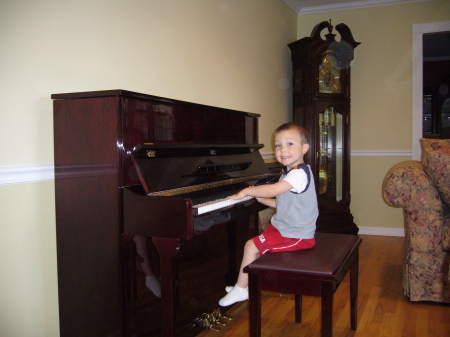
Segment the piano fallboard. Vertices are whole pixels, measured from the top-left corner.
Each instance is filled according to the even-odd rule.
[[[265,145],[259,144],[162,144],[140,144],[134,147],[131,153],[142,185],[147,194],[154,195],[177,195],[198,190],[209,188],[228,180],[234,182],[238,179],[249,180],[249,177],[269,173],[259,150]],[[174,191],[169,194],[170,189]]]
[[[138,144],[131,153],[142,188],[137,186],[124,188],[124,234],[141,235],[152,237],[174,238],[185,240],[191,239],[198,229],[195,224],[200,224],[203,229],[206,222],[213,224],[223,222],[231,217],[221,214],[211,215],[210,212],[218,212],[225,208],[242,203],[256,203],[247,199],[239,201],[224,200],[227,196],[235,193],[248,186],[271,182],[279,176],[270,173],[259,151],[263,144]],[[201,217],[209,216],[206,220]]]
[[[198,214],[198,209],[193,205],[197,204],[197,200],[206,200],[208,196],[213,200],[217,192],[217,188],[203,190],[182,195],[164,196],[147,196],[141,185],[136,185],[123,188],[124,212],[124,233],[132,235],[141,235],[151,237],[171,238],[183,240],[189,240],[200,231],[195,224],[200,224],[205,221],[215,221],[215,223],[220,225],[223,213],[229,207],[254,207],[259,203],[253,198],[240,201],[233,205],[225,205],[219,208]],[[250,180],[246,183],[238,183],[234,185],[229,185],[231,191],[237,191],[247,186],[269,183],[278,180],[280,174],[272,174],[268,173],[261,176],[260,180]]]

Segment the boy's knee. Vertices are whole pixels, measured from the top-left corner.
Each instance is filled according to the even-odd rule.
[[[247,241],[244,248],[247,250],[254,252],[257,252],[258,250],[252,239],[251,239]]]

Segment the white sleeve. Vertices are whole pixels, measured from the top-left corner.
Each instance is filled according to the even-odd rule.
[[[294,169],[289,172],[286,176],[281,179],[285,180],[290,183],[293,187],[290,191],[297,193],[299,193],[303,192],[307,185],[308,181],[307,176],[304,170],[302,169]]]

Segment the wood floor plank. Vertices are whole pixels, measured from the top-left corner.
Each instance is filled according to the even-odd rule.
[[[360,249],[358,306],[358,327],[357,331],[350,330],[350,321],[349,278],[347,274],[335,294],[333,310],[334,319],[333,326],[333,337],[450,337],[450,304],[442,304],[427,302],[411,302],[403,295],[402,280],[402,268],[404,237],[393,237],[360,235],[363,239]],[[290,294],[280,298],[279,294],[262,292],[262,337],[276,336],[291,337],[295,336],[308,337],[321,337],[321,309],[320,298],[303,296],[303,304],[302,323],[294,323],[294,296]],[[221,337],[225,336],[242,337],[249,337],[248,312],[248,302],[243,302],[235,305],[227,312],[235,318],[218,332],[205,330],[198,337]]]

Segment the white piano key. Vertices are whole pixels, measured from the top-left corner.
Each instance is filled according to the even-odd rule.
[[[223,208],[240,203],[247,201],[253,198],[254,197],[248,196],[244,198],[239,200],[229,199],[220,199],[211,201],[193,206],[193,210],[194,214],[199,215],[214,211]]]

